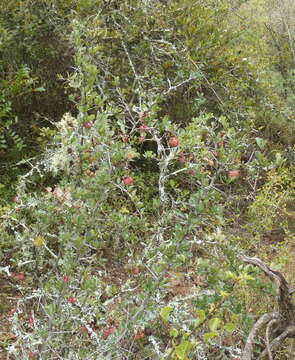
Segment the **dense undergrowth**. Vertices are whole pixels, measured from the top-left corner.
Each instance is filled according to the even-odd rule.
[[[274,307],[274,290],[253,267],[243,265],[238,258],[240,252],[260,256],[294,281],[294,155],[294,20],[281,12],[294,10],[291,2],[284,1],[284,8],[267,1],[138,1],[69,0],[65,1],[6,1],[1,5],[0,28],[0,65],[4,75],[1,81],[1,165],[3,169],[0,239],[1,276],[15,289],[14,308],[9,313],[5,295],[0,297],[3,315],[9,319],[9,336],[2,335],[1,347],[14,359],[240,359],[246,336],[258,315]],[[290,345],[287,341],[277,359],[290,359]],[[261,348],[257,340],[257,357]]]

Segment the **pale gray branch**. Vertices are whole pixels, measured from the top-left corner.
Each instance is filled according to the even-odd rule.
[[[259,319],[254,325],[247,339],[246,344],[243,351],[242,358],[241,360],[251,360],[253,355],[254,346],[254,342],[260,329],[272,320],[281,320],[281,315],[277,312],[273,312],[275,313],[269,313],[262,315]]]

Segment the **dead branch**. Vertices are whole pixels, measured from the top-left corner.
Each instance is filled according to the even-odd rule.
[[[259,319],[254,325],[248,336],[245,346],[243,351],[242,360],[251,360],[252,358],[254,347],[254,343],[258,333],[261,328],[262,327],[270,322],[270,321],[275,320],[279,320],[281,317],[279,313],[277,312],[273,312],[275,313],[270,313],[262,315]]]
[[[242,355],[242,360],[251,360],[253,356],[255,340],[260,329],[264,326],[266,326],[266,338],[265,336],[266,347],[258,358],[262,360],[267,356],[269,360],[273,359],[272,355],[281,347],[285,339],[295,336],[295,307],[291,297],[294,290],[281,273],[272,269],[267,265],[262,262],[259,258],[249,257],[242,255],[238,258],[245,262],[259,267],[271,281],[276,283],[278,290],[278,297],[277,299],[279,311],[265,314],[259,318],[259,319],[254,325],[248,336]],[[277,325],[275,330],[272,330],[275,323]]]
[[[284,340],[288,338],[293,338],[295,335],[295,326],[289,326],[286,330],[273,340],[269,345],[269,349],[272,353],[279,349],[281,346]],[[265,349],[261,354],[258,359],[259,360],[263,360],[268,354],[267,349]]]
[[[273,360],[272,352],[270,348],[270,338],[271,330],[273,326],[273,325],[278,323],[278,320],[274,319],[268,323],[268,324],[266,328],[265,341],[266,339],[266,349],[268,354],[269,360]]]

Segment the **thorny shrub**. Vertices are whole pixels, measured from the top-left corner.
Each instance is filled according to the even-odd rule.
[[[100,7],[98,13],[90,17],[73,19],[70,40],[75,53],[75,70],[65,79],[75,111],[65,114],[57,125],[56,135],[38,163],[20,181],[14,207],[3,216],[2,237],[10,240],[11,248],[2,250],[1,258],[25,274],[26,294],[20,298],[11,320],[16,340],[7,350],[17,358],[25,359],[39,356],[43,359],[215,359],[219,356],[236,359],[241,351],[243,335],[251,326],[252,316],[245,311],[245,304],[239,293],[248,284],[258,287],[255,272],[237,262],[238,245],[222,232],[227,224],[224,214],[232,205],[232,194],[245,184],[252,192],[268,170],[283,165],[280,157],[270,158],[264,151],[267,141],[240,127],[246,114],[232,114],[234,105],[242,95],[236,92],[239,84],[252,76],[247,77],[247,64],[236,56],[230,61],[224,47],[233,39],[221,23],[209,40],[207,35],[226,10],[224,6],[218,10],[209,0],[206,6],[188,1],[168,3],[132,1]],[[219,94],[232,77],[223,78],[227,65],[236,73],[228,103],[224,105],[227,94]],[[202,52],[205,40],[210,41],[209,52]],[[201,34],[197,52],[193,42]],[[41,183],[39,191],[30,191]],[[221,114],[222,107],[228,109]]]

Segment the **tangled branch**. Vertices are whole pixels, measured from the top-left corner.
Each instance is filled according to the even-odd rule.
[[[242,255],[241,254],[240,259],[245,262],[259,267],[271,281],[276,283],[278,290],[278,299],[277,297],[279,311],[262,315],[254,325],[248,336],[243,352],[242,360],[249,360],[253,359],[254,345],[259,330],[264,326],[266,327],[266,331],[265,342],[266,346],[258,359],[261,360],[267,358],[271,360],[273,359],[273,353],[279,350],[285,340],[286,339],[295,337],[295,307],[291,297],[294,290],[281,273],[272,269],[267,265],[262,262],[259,258],[249,257]]]

